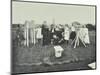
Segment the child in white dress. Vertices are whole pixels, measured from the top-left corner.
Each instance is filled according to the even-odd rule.
[[[42,37],[43,39],[42,33],[42,29],[39,25],[38,29],[37,27],[35,31],[36,31],[36,38],[38,41],[38,43],[41,43]]]
[[[67,43],[68,45],[69,40],[69,36],[70,36],[69,32],[69,28],[67,24],[66,24],[64,28],[64,39]]]

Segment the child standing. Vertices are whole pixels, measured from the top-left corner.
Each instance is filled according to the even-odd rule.
[[[64,39],[67,43],[68,45],[69,39],[69,28],[67,23],[64,28]]]

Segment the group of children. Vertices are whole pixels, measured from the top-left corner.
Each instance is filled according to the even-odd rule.
[[[50,44],[57,45],[65,44],[68,45],[69,41],[70,38],[74,44],[78,42],[79,45],[80,41],[79,41],[80,39],[82,44],[83,42],[83,46],[85,44],[89,44],[90,43],[88,29],[84,26],[86,25],[81,25],[81,24],[77,22],[73,22],[71,26],[67,25],[69,24],[61,25],[62,24],[57,25],[51,24],[49,27],[46,23],[46,22],[42,24],[42,26],[37,27],[36,30],[36,38],[38,41],[39,44],[41,39],[42,41],[42,45],[45,46]]]
[[[46,48],[50,45],[53,45],[55,53],[55,57],[58,58],[62,57],[62,54],[64,50],[61,45],[66,45],[66,47],[69,45],[73,46],[75,48],[81,45],[84,45],[82,46],[86,47],[88,43],[89,45],[90,43],[88,28],[87,29],[85,25],[82,25],[78,22],[73,22],[72,25],[64,24],[66,25],[60,25],[62,24],[57,25],[53,24],[49,25],[48,26],[46,21],[43,21],[45,22],[41,25],[37,25],[33,30],[32,27],[28,28],[27,27],[29,26],[26,26],[26,29],[25,26],[23,28],[19,26],[16,32],[16,37],[15,41],[18,43],[16,45],[20,46],[23,42],[24,43],[23,46],[28,47],[29,47],[31,42],[32,44],[33,42],[32,47],[34,43],[34,47],[35,45],[39,46],[37,47],[42,46]],[[69,44],[69,40],[71,41]],[[26,24],[28,25],[30,24]]]
[[[45,46],[50,44],[57,45],[62,44],[66,41],[68,45],[69,35],[69,30],[68,25],[65,25],[65,27],[61,26],[63,25],[55,26],[53,23],[50,27],[45,24],[41,24],[43,25],[37,28],[36,29],[36,38],[38,41],[39,44],[41,39],[42,41],[42,45]]]
[[[36,43],[44,45],[42,46],[47,46],[51,44],[54,45],[59,45],[64,44],[68,45],[69,43],[70,38],[72,40],[72,44],[70,45],[74,44],[73,45],[79,46],[80,42],[80,40],[83,45],[88,44],[90,44],[88,29],[88,28],[85,27],[85,25],[82,25],[78,22],[73,22],[72,25],[64,24],[66,25],[60,25],[62,24],[57,25],[53,24],[49,25],[48,26],[46,21],[44,21],[42,25],[39,25],[35,27],[35,38],[34,36],[35,40],[36,41],[37,41]],[[24,35],[23,33],[25,33],[20,31],[22,30],[20,29],[18,29],[17,34],[17,39],[19,39],[21,43],[22,40],[25,40]],[[22,35],[20,34],[22,33]]]

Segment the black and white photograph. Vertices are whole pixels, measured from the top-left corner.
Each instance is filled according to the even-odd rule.
[[[20,74],[37,73],[56,72],[66,71],[70,71],[89,70],[95,70],[96,68],[96,5],[88,5],[74,4],[60,3],[44,2],[28,1],[12,0],[11,3],[11,73],[14,74]]]

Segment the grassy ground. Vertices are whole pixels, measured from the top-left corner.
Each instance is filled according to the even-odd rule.
[[[92,62],[95,61],[95,56],[96,58],[95,52],[96,54],[95,46],[96,42],[95,44],[95,33],[96,32],[92,31],[90,33],[89,31],[90,40],[91,44],[85,48],[85,47],[72,48],[70,45],[71,42],[70,41],[69,45],[63,44],[65,45],[61,45],[64,49],[64,51],[62,57],[58,59],[56,57],[55,59],[54,53],[54,49],[52,45],[47,46],[49,47],[38,46],[38,45],[30,47],[31,48],[23,47],[14,47],[12,52],[13,52],[14,55],[13,60],[14,64],[13,65],[13,72],[16,73],[25,73],[29,72],[27,73],[36,72],[44,72],[59,71],[63,71],[68,70],[66,71],[73,70],[79,70],[90,69],[87,65]],[[44,60],[45,58],[49,59],[45,61]],[[49,63],[46,63],[47,62]]]

